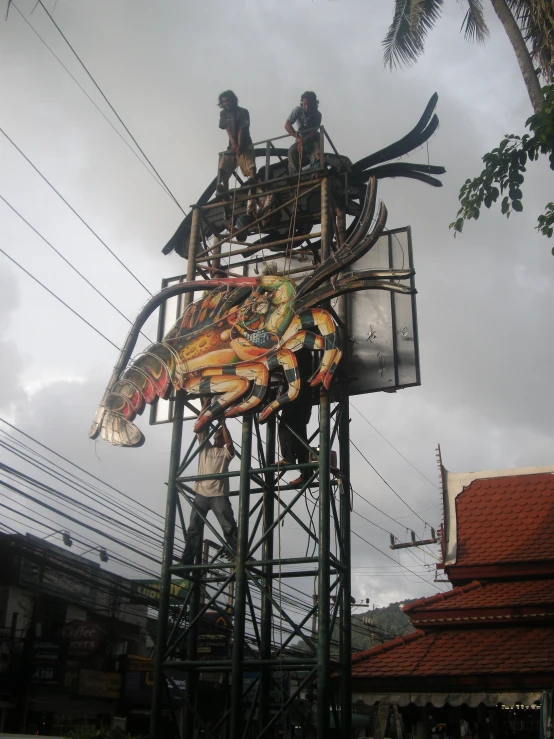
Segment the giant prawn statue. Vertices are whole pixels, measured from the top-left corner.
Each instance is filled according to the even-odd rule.
[[[147,404],[169,396],[172,390],[183,390],[195,397],[211,397],[211,402],[198,416],[194,428],[198,433],[213,420],[257,411],[260,423],[298,396],[302,380],[329,389],[343,352],[334,318],[322,305],[332,297],[358,290],[377,289],[406,293],[414,292],[410,284],[397,283],[414,275],[411,269],[347,271],[349,266],[369,251],[383,232],[387,217],[386,207],[381,202],[375,219],[377,174],[368,178],[359,212],[341,245],[307,277],[298,284],[288,276],[267,274],[256,277],[221,278],[178,283],[162,290],[148,301],[132,327],[92,424],[89,435],[93,439],[100,435],[111,444],[138,448],[144,441],[144,436],[133,421]],[[151,345],[129,363],[140,330],[149,316],[166,300],[180,294],[198,291],[200,286],[205,292],[201,299],[187,306],[175,324],[160,342]],[[295,353],[304,348],[321,353],[320,365],[309,379],[300,378]],[[269,396],[270,376],[278,371],[284,376],[286,387],[278,397]]]

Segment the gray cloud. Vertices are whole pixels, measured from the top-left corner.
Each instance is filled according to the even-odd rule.
[[[423,386],[396,394],[358,398],[353,401],[365,416],[433,481],[437,479],[433,447],[441,441],[446,466],[462,471],[552,462],[552,305],[550,245],[532,229],[551,189],[551,172],[539,165],[529,169],[524,213],[505,222],[497,212],[486,213],[455,241],[447,228],[457,209],[457,192],[464,179],[480,171],[480,157],[507,132],[521,132],[530,108],[513,54],[496,18],[489,14],[492,37],[486,47],[466,45],[459,33],[461,8],[449,4],[437,31],[429,36],[426,54],[414,68],[393,73],[382,69],[380,43],[390,20],[391,5],[348,0],[243,1],[240,10],[221,0],[204,3],[71,3],[58,0],[55,17],[186,211],[215,173],[217,151],[226,145],[217,125],[216,94],[231,86],[251,113],[255,138],[281,134],[284,120],[304,88],[317,90],[325,121],[337,147],[355,160],[392,142],[412,128],[431,94],[438,90],[441,125],[433,139],[410,159],[447,166],[443,189],[435,190],[414,182],[386,181],[379,190],[390,212],[389,226],[413,226]],[[165,258],[159,252],[183,216],[17,14],[11,10],[8,22],[0,24],[1,93],[4,105],[3,127],[152,291],[163,277],[184,272],[186,264],[175,255]],[[0,401],[9,402],[17,424],[156,510],[163,511],[170,427],[147,428],[147,418],[139,420],[148,440],[141,450],[127,451],[88,441],[87,429],[115,359],[115,350],[12,267],[0,286],[2,372]],[[0,190],[131,318],[147,297],[4,140],[0,144],[4,165],[0,177]],[[2,210],[3,247],[121,346],[128,326],[69,272],[7,209]],[[437,490],[410,467],[353,411],[351,436],[385,478],[424,520],[437,527],[442,514]],[[354,536],[354,594],[381,603],[433,592],[433,588],[397,566]],[[396,520],[391,521],[357,498],[355,509],[401,539],[411,527],[421,534],[424,526],[352,450],[353,487]],[[34,2],[19,0],[18,5],[115,125],[119,125],[40,10],[30,15]],[[388,550],[388,535],[354,514],[353,529],[398,562],[398,555]],[[431,581],[425,566],[434,560],[423,552],[405,552],[399,561]],[[300,546],[298,532],[284,527],[282,546]]]

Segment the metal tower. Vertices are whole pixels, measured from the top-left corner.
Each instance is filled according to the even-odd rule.
[[[180,390],[165,407],[173,424],[169,470],[150,739],[163,739],[162,716],[177,695],[181,712],[177,735],[182,739],[292,736],[292,727],[302,727],[303,736],[327,738],[332,726],[337,737],[351,737],[351,586],[349,408],[352,380],[349,370],[353,344],[349,296],[341,295],[333,306],[325,302],[339,327],[344,354],[330,391],[323,390],[312,400],[319,417],[316,431],[308,441],[309,461],[303,465],[278,466],[278,438],[275,417],[262,427],[251,413],[243,416],[240,446],[240,471],[225,472],[231,483],[231,496],[238,498],[238,551],[233,558],[217,526],[204,518],[207,541],[192,567],[179,564],[180,554],[174,547],[176,529],[185,535],[199,449],[195,438],[184,454],[181,447],[184,416],[190,404]],[[248,275],[265,261],[274,261],[283,274],[306,276],[343,246],[353,232],[362,239],[372,225],[375,191],[362,172],[355,187],[349,180],[349,161],[339,155],[322,126],[320,135],[321,169],[288,176],[284,151],[269,140],[256,153],[266,154],[261,183],[255,187],[241,185],[213,202],[205,193],[177,232],[186,244],[187,275],[164,282],[165,286],[198,279],[200,292],[204,278]],[[380,280],[373,286],[384,290],[392,318],[388,368],[380,351],[376,390],[419,384],[411,243],[408,231],[405,249],[391,231],[380,248],[386,267],[363,272],[364,278]],[[263,216],[241,228],[236,216],[247,212],[252,202],[280,196]],[[282,226],[254,244],[240,240],[279,213]],[[399,343],[395,311],[409,327],[412,356]],[[282,475],[301,466],[306,478],[298,488],[286,484]],[[186,596],[176,606],[171,600],[172,584],[187,584]],[[206,638],[220,644],[219,654],[205,657]],[[191,292],[179,298],[176,315],[194,299]],[[394,291],[407,294],[409,304],[396,305]],[[387,216],[384,206],[376,220],[381,234]],[[158,340],[168,324],[162,307]],[[329,142],[335,154],[324,155],[324,141]],[[334,287],[328,284],[323,300],[331,298]],[[401,262],[397,261],[394,237],[400,246]],[[368,340],[376,335],[371,325]],[[355,217],[347,228],[347,215]]]
[[[173,409],[173,430],[167,491],[166,518],[156,652],[151,732],[152,739],[161,739],[161,715],[168,688],[179,676],[186,681],[181,737],[194,737],[201,728],[207,737],[272,737],[278,727],[284,734],[289,724],[313,728],[313,736],[328,737],[332,714],[341,737],[350,737],[350,671],[351,637],[349,434],[349,414],[346,360],[330,393],[322,389],[317,400],[318,429],[309,441],[310,461],[300,466],[277,466],[276,418],[261,428],[251,414],[243,416],[240,449],[240,471],[225,473],[231,483],[231,495],[238,498],[238,548],[236,560],[225,560],[226,543],[217,527],[205,520],[206,534],[218,545],[211,557],[198,551],[197,562],[191,569],[177,564],[180,553],[173,550],[176,526],[186,530],[184,502],[190,502],[193,482],[199,478],[191,472],[199,451],[195,441],[183,455],[181,447],[185,393],[176,393]],[[266,181],[258,189],[259,198],[279,188],[289,195],[300,224],[302,213],[296,210],[299,194],[320,191],[320,260],[325,259],[344,230],[344,213],[331,212],[331,178],[322,170],[314,181],[314,172],[276,182],[266,166]],[[214,238],[210,248],[203,236],[213,205],[194,205],[188,250],[187,281],[206,277],[206,270],[223,272],[220,254],[226,239]],[[209,613],[218,613],[230,636],[228,656],[207,660],[198,650],[199,631],[204,617]],[[310,608],[300,616],[288,608],[289,598],[282,599],[286,583],[309,583],[317,577],[317,590]],[[208,713],[199,697],[199,676],[216,673],[225,689],[217,693],[222,702]],[[305,556],[288,556],[279,546],[282,531],[291,522],[301,530]],[[189,591],[177,614],[170,612],[170,589],[172,580],[183,577],[183,569],[191,570]],[[291,238],[263,244],[272,251],[270,259],[291,258]],[[304,468],[307,480],[295,489],[282,481],[285,471]],[[235,189],[230,209],[244,203],[249,188]],[[314,525],[307,525],[304,520],[306,495],[314,507]],[[341,297],[337,319],[346,326],[346,297]],[[240,267],[251,249],[248,244],[228,253],[242,257]],[[331,463],[331,448],[338,445],[338,462]],[[339,633],[338,649],[331,649],[332,633]],[[337,676],[338,692],[331,689],[331,674]],[[273,142],[267,141],[267,164]],[[184,306],[193,299],[191,294],[184,296]],[[339,223],[339,233],[334,233],[333,222]],[[299,268],[306,274],[312,265]],[[225,267],[226,275],[235,264]]]

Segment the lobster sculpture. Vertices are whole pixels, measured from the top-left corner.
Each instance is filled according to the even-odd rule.
[[[346,273],[345,269],[371,249],[383,231],[388,213],[382,204],[371,228],[375,208],[377,180],[389,177],[407,177],[438,187],[442,184],[435,176],[444,173],[444,167],[393,161],[427,142],[438,126],[438,118],[434,112],[438,97],[434,94],[416,125],[404,138],[354,163],[325,153],[325,166],[348,171],[347,186],[341,176],[333,178],[333,187],[345,213],[353,219],[346,232],[347,237],[334,253],[299,284],[283,274],[256,277],[209,279],[199,283],[207,292],[200,301],[190,304],[161,342],[151,345],[128,365],[142,325],[155,309],[170,297],[200,289],[198,282],[183,282],[164,289],[148,302],[133,325],[88,434],[93,439],[99,435],[112,444],[133,447],[142,445],[144,436],[132,422],[147,404],[168,396],[173,388],[213,399],[199,416],[194,427],[198,432],[212,420],[222,416],[231,417],[257,409],[260,422],[297,397],[301,382],[294,353],[304,347],[322,353],[320,365],[309,381],[312,386],[329,387],[342,354],[337,327],[331,312],[321,307],[329,298],[357,290],[374,289],[411,293],[413,288],[394,281],[411,277],[412,270],[370,270]],[[210,201],[217,183],[213,180],[198,201],[199,207],[211,202],[210,223],[204,223],[204,238],[227,227],[224,203]],[[188,257],[192,214],[187,215],[162,252]],[[321,207],[299,198],[296,234],[309,233]],[[278,397],[267,399],[270,375],[282,370],[288,388]],[[263,177],[273,179],[286,172],[286,150],[271,150],[282,160],[270,165]],[[275,230],[253,244],[262,248],[265,241],[275,239]],[[246,206],[239,200],[237,214]],[[255,151],[256,156],[266,154],[266,150]],[[289,223],[281,225],[289,235]]]
[[[362,289],[382,289],[411,294],[412,287],[391,281],[412,277],[413,270],[373,270],[345,273],[345,268],[369,251],[382,233],[387,217],[386,207],[381,203],[373,226],[370,230],[376,203],[376,178],[371,178],[360,218],[343,245],[299,284],[284,275],[206,280],[200,283],[208,292],[198,301],[189,305],[161,342],[151,345],[126,367],[140,330],[149,315],[166,299],[180,293],[198,290],[199,282],[184,282],[161,291],[149,301],[132,328],[89,432],[91,439],[98,436],[115,445],[135,447],[144,443],[143,434],[132,422],[148,403],[167,397],[172,389],[183,390],[195,396],[212,396],[211,404],[198,416],[194,429],[199,432],[213,419],[236,416],[257,409],[262,422],[286,403],[293,402],[299,393],[301,380],[294,354],[303,347],[322,353],[320,365],[309,381],[312,386],[320,385],[328,389],[342,354],[336,324],[330,312],[318,306],[331,297]],[[267,395],[270,373],[282,369],[288,386],[283,394],[262,405]]]

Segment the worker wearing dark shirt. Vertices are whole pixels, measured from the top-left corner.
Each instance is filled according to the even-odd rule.
[[[309,461],[307,426],[310,420],[312,409],[312,389],[309,384],[309,379],[312,374],[312,352],[304,348],[295,354],[299,374],[301,379],[300,392],[296,400],[291,403],[285,404],[282,408],[278,432],[281,457],[279,464],[293,464],[297,462],[301,464]],[[310,476],[310,471],[302,469],[298,478],[289,483],[296,486],[306,482]],[[297,437],[304,441],[304,445]]]
[[[314,91],[307,91],[302,94],[300,104],[293,109],[285,124],[285,130],[292,136],[296,138],[296,143],[289,148],[288,156],[289,174],[296,174],[307,162],[313,169],[316,162],[319,162],[320,154],[319,129],[322,119],[322,115],[318,108],[319,102]],[[298,122],[298,130],[294,129],[293,124]]]
[[[248,110],[238,106],[238,98],[232,90],[226,90],[219,95],[219,106],[221,110],[219,124],[220,129],[226,130],[229,138],[229,144],[227,149],[220,158],[219,167],[219,178],[218,191],[227,191],[230,176],[235,170],[238,164],[244,176],[249,178],[246,184],[254,184],[256,172],[254,149],[250,133],[250,118]]]

